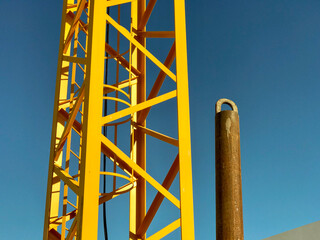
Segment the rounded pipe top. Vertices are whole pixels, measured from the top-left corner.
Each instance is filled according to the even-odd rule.
[[[230,106],[232,109],[232,111],[234,111],[238,113],[238,109],[235,103],[231,100],[225,98],[221,98],[223,99],[220,99],[217,101],[215,106],[216,114],[220,112],[221,112],[221,108],[222,104],[226,104]]]

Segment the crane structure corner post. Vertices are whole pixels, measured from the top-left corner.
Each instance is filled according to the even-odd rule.
[[[102,204],[115,202],[123,196],[128,197],[128,207],[123,206],[123,200],[118,206],[119,210],[128,209],[128,219],[122,219],[128,222],[128,228],[120,231],[126,232],[129,240],[152,240],[161,239],[179,228],[181,240],[194,240],[192,173],[189,109],[186,35],[185,8],[184,0],[159,1],[151,0],[63,0],[63,5],[53,118],[43,236],[43,240],[91,240],[98,239],[99,232],[98,227],[101,220],[99,213]],[[171,164],[163,166],[157,165],[159,174],[163,173],[162,177],[156,176],[150,169],[159,156],[155,156],[153,144],[147,145],[149,139],[162,142],[159,146],[169,146],[174,155],[170,158],[159,162]],[[149,227],[164,204],[169,204],[176,209],[178,218],[152,232]],[[171,136],[154,130],[159,122],[166,124],[167,117],[174,118],[176,136]],[[171,15],[173,21],[164,32],[156,23],[168,22],[170,17],[164,21],[161,17]],[[173,105],[174,112],[153,110],[155,105],[167,107]],[[109,168],[102,170],[103,156],[107,159]],[[107,178],[109,191],[102,190],[103,181]],[[174,182],[178,182],[177,193],[173,193],[171,186]],[[105,40],[110,28],[110,41]],[[154,194],[149,196],[149,188],[153,189]],[[146,31],[149,24],[154,31]],[[122,214],[109,216],[117,219]],[[161,16],[150,23],[152,18]],[[167,129],[159,127],[161,131]],[[171,7],[165,5],[171,3]]]

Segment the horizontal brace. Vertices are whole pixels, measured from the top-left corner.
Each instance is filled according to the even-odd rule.
[[[124,162],[135,172],[140,176],[143,178],[152,186],[157,190],[171,202],[178,208],[180,209],[180,201],[166,189],[154,179],[144,170],[138,165],[132,161],[132,160],[107,138],[101,134],[101,140],[102,144],[112,152],[116,156],[117,160],[117,162],[121,161]]]
[[[106,1],[106,7],[109,7],[122,4],[128,3],[134,1],[132,0],[110,0]]]
[[[67,9],[70,9],[68,10],[73,9],[77,9],[77,4],[68,4]]]
[[[79,195],[80,191],[79,187],[79,183],[75,180],[73,179],[71,175],[70,175],[60,167],[59,166],[55,164],[54,167],[54,171],[63,182],[78,195]]]
[[[61,108],[65,109],[69,107],[70,107],[71,102],[73,105],[76,101],[77,97],[74,97],[73,100],[68,99],[64,100],[59,100],[59,108]]]
[[[135,46],[144,54],[156,65],[162,70],[171,78],[175,81],[176,81],[176,75],[173,73],[167,68],[154,56],[142,45],[133,37],[129,31],[119,24],[112,18],[107,14],[106,13],[106,18],[109,23],[114,27],[125,37]]]
[[[155,131],[142,126],[134,122],[132,122],[132,124],[136,129],[140,129],[143,133],[148,134],[148,135],[173,145],[177,147],[179,146],[179,142],[178,140],[173,138],[157,132]]]
[[[138,31],[139,36],[141,36],[147,38],[175,38],[175,32],[173,31],[148,31],[144,32],[142,31]]]
[[[87,62],[87,59],[86,58],[82,58],[69,56],[63,55],[63,60],[66,61],[75,63],[84,64],[84,66]]]
[[[156,233],[146,239],[147,240],[156,240],[161,239],[178,228],[180,227],[180,218],[178,219]],[[192,237],[191,235],[190,238]]]
[[[75,6],[68,8],[67,9],[71,12],[76,12],[77,8],[77,4],[74,4]],[[72,24],[71,22],[70,26]]]
[[[176,97],[176,90],[170,92],[154,98],[125,109],[122,110],[109,115],[102,118],[102,125],[104,125],[108,123],[136,112],[140,111],[144,109],[155,105],[168,100],[172,98]]]

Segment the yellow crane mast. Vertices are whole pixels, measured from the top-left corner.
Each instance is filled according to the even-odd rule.
[[[98,239],[99,206],[109,201],[117,201],[119,195],[125,194],[129,195],[129,229],[124,229],[131,240],[145,239],[150,240],[161,239],[180,227],[182,240],[194,240],[193,200],[188,85],[185,9],[184,0],[160,1],[157,5],[155,0],[63,0],[63,6],[54,108],[43,239],[66,240],[91,240]],[[155,105],[160,105],[171,99],[176,111],[178,133],[176,139],[146,127],[146,122],[150,113]],[[167,173],[161,181],[157,181],[145,166],[154,158],[148,153],[147,136],[176,147],[176,157],[171,158],[171,167],[160,170]],[[173,4],[173,8],[162,8],[162,11],[173,11],[174,21],[173,28],[166,31],[147,31],[148,21],[158,4]],[[179,211],[179,218],[150,236],[147,231],[165,198]],[[156,54],[147,48],[146,41],[151,38],[169,45],[165,60],[160,61]],[[176,196],[170,192],[170,187],[179,172],[180,197]],[[153,187],[156,193],[148,210],[145,197],[148,197],[147,184]],[[112,191],[106,192],[101,190],[104,177],[112,182]],[[158,68],[158,75],[149,77],[146,73],[148,64]],[[103,154],[112,166],[112,170],[102,170]],[[106,40],[106,33],[107,25],[116,40],[111,43]],[[161,88],[163,84],[169,80],[174,89]],[[118,141],[119,137],[127,139],[127,146],[120,145]],[[108,70],[110,78],[108,82],[104,81]],[[175,114],[171,112],[162,112],[162,116]],[[105,127],[109,129],[108,134],[102,134]],[[108,8],[112,10],[113,15],[109,14]],[[109,110],[102,111],[107,105]],[[151,26],[156,30],[156,23]],[[107,60],[110,64],[106,67]],[[164,47],[161,52],[166,51]]]

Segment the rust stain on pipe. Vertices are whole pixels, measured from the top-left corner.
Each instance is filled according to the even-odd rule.
[[[215,162],[216,176],[216,240],[244,240],[243,225],[242,192],[241,175],[240,142],[240,137],[239,118],[237,106],[230,100],[226,99],[220,99],[216,105],[215,128],[215,150],[216,158]],[[221,111],[221,104],[226,104],[232,107],[232,110]]]

